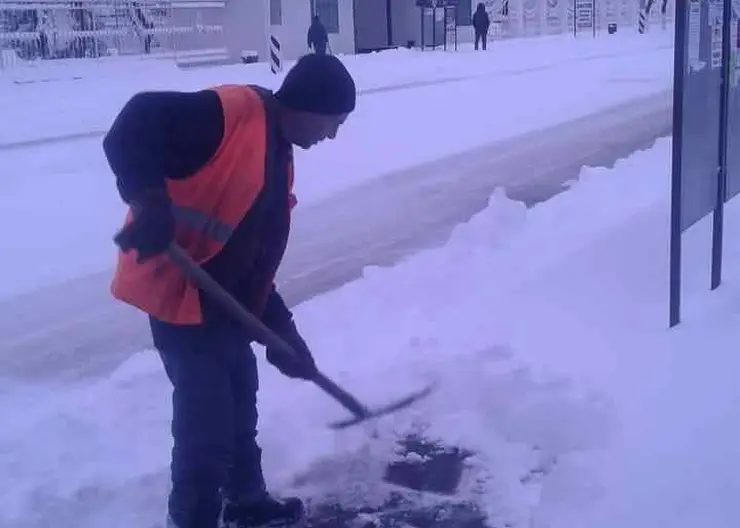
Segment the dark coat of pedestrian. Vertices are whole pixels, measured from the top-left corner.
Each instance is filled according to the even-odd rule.
[[[479,2],[473,17],[473,25],[475,33],[475,38],[474,45],[476,51],[482,43],[482,50],[487,50],[487,39],[490,26],[490,19],[484,4]]]
[[[328,33],[325,26],[321,21],[319,16],[315,15],[312,19],[312,22],[308,30],[307,39],[308,48],[313,50],[316,54],[325,55],[327,51],[329,38],[328,37]]]

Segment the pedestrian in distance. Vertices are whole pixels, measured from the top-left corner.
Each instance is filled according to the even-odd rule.
[[[300,525],[304,519],[304,505],[299,498],[278,499],[268,492],[262,470],[261,450],[256,440],[258,371],[248,331],[193,285],[166,255],[173,241],[245,307],[296,351],[295,357],[285,357],[268,348],[267,360],[287,377],[310,380],[317,372],[312,353],[297,327],[291,313],[274,285],[274,278],[286,248],[293,205],[293,145],[305,149],[334,136],[355,107],[356,91],[354,80],[337,57],[309,54],[297,61],[275,93],[254,85],[226,85],[195,92],[144,92],[136,95],[123,106],[102,143],[122,200],[131,206],[123,227],[115,239],[120,249],[112,286],[113,297],[147,314],[152,338],[172,387],[172,432],[171,485],[167,522],[168,528],[252,528]]]
[[[473,26],[475,35],[474,46],[474,50],[479,50],[479,47],[482,43],[482,49],[487,50],[487,40],[490,27],[490,19],[484,4],[479,2],[473,17]]]
[[[319,15],[314,15],[307,34],[307,42],[309,50],[313,50],[315,54],[326,55],[329,43],[328,33],[324,25],[321,21]]]

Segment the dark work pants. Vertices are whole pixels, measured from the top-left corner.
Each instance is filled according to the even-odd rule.
[[[482,32],[476,31],[475,36],[474,49],[477,50],[479,49],[479,44],[483,43],[482,44],[482,49],[485,50],[487,49],[487,32]]]
[[[249,339],[244,330],[227,318],[206,316],[204,324],[197,326],[177,326],[150,319],[153,339],[173,388],[172,434],[174,441],[171,466],[172,487],[169,499],[169,514],[179,528],[216,528],[222,505],[222,494],[235,500],[248,500],[263,493],[265,487],[261,466],[261,451],[256,442],[257,418],[256,397],[258,382],[256,359],[249,345]]]

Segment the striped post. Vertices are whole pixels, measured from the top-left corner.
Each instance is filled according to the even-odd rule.
[[[281,45],[279,39],[274,35],[270,35],[270,61],[271,69],[272,73],[277,75],[278,73],[282,72],[282,68]]]
[[[645,33],[647,21],[646,22],[647,15],[644,9],[639,12],[638,29],[639,34],[643,34]]]
[[[638,32],[643,35],[649,28],[649,21],[648,17],[655,0],[648,0],[645,4],[645,0],[641,0],[641,9],[639,14],[638,27]]]

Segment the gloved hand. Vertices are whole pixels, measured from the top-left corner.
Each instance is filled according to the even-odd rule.
[[[295,358],[289,357],[279,351],[273,350],[268,347],[266,353],[268,361],[287,377],[311,380],[317,372],[317,368],[310,350],[300,334],[293,320],[292,314],[274,287],[268,299],[262,318],[263,322],[289,345],[293,348],[296,354]]]
[[[154,193],[138,201],[133,220],[122,229],[114,238],[117,245],[125,252],[133,249],[138,252],[137,262],[142,262],[165,252],[174,239],[175,233],[175,221],[170,208],[170,199],[165,193]]]
[[[266,352],[267,360],[283,374],[288,377],[292,378],[309,380],[313,378],[317,372],[317,368],[310,350],[298,331],[294,324],[292,324],[292,330],[281,332],[279,336],[290,345],[295,352],[295,358],[272,349],[268,347]]]

